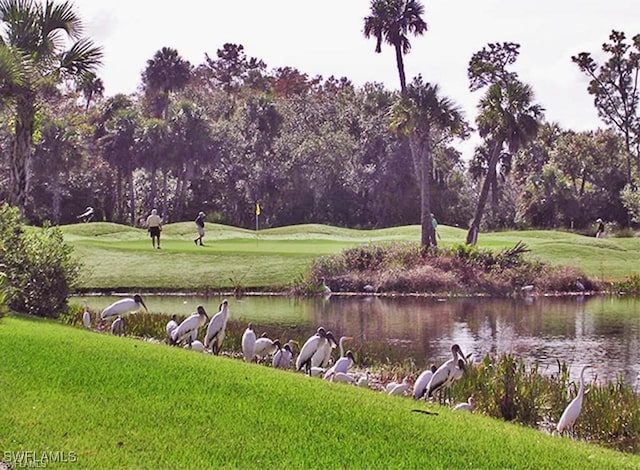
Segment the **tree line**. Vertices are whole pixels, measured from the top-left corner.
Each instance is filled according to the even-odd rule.
[[[364,36],[376,39],[376,52],[385,42],[394,47],[401,86],[397,92],[375,82],[355,87],[348,78],[312,76],[291,67],[269,68],[264,61],[246,54],[243,45],[227,43],[196,66],[183,59],[177,50],[163,46],[145,64],[138,93],[106,97],[98,73],[102,52],[90,40],[73,33],[81,21],[68,3],[47,2],[49,9],[30,1],[8,0],[0,3],[0,17],[6,31],[0,35],[0,199],[14,204],[31,223],[73,223],[88,205],[95,209],[96,219],[136,225],[155,207],[167,222],[193,219],[201,209],[211,221],[253,228],[256,203],[261,204],[261,227],[309,223],[366,228],[422,223],[424,246],[436,241],[431,231],[431,213],[442,223],[470,229],[466,241],[474,244],[481,229],[532,227],[589,230],[597,216],[624,228],[640,220],[640,203],[636,191],[640,157],[637,80],[639,65],[640,35],[628,41],[624,33],[613,31],[602,49],[609,60],[599,65],[586,51],[571,58],[590,81],[585,92],[592,94],[604,129],[578,133],[544,120],[544,104],[536,102],[533,86],[522,82],[515,70],[520,45],[508,42],[488,44],[471,57],[468,68],[469,88],[482,91],[476,123],[468,123],[456,103],[420,75],[406,81],[402,56],[410,51],[409,34],[422,35],[427,31],[422,4],[415,0],[372,0],[370,14],[364,18]],[[477,132],[482,140],[472,156],[462,156],[454,143]],[[67,34],[76,41],[66,50],[50,31]],[[19,28],[28,16],[38,28]]]

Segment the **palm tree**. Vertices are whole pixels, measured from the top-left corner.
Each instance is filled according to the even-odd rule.
[[[142,80],[144,87],[146,97],[149,101],[152,109],[152,116],[168,120],[169,98],[169,93],[183,89],[187,84],[191,76],[191,64],[180,56],[177,50],[168,47],[164,47],[155,53],[152,59],[147,60],[147,66],[142,75]]]
[[[402,93],[406,90],[406,82],[403,59],[403,54],[407,54],[412,49],[407,34],[421,35],[427,31],[427,24],[421,17],[424,13],[424,7],[419,0],[372,0],[370,6],[371,15],[364,18],[364,34],[366,38],[375,37],[377,42],[375,52],[380,53],[383,40],[395,48],[397,66],[400,79]]]
[[[432,154],[435,148],[450,139],[453,134],[465,138],[468,127],[459,108],[448,98],[439,96],[439,88],[436,84],[423,83],[420,75],[411,82],[394,111],[393,126],[396,130],[405,133],[408,137],[416,178],[419,184],[421,197],[421,246],[437,245],[432,224],[431,203],[431,177],[433,166]]]
[[[10,171],[10,202],[24,214],[29,188],[30,166],[33,148],[33,136],[36,129],[36,116],[39,100],[46,89],[65,80],[78,78],[94,71],[101,64],[102,50],[87,39],[81,37],[82,25],[70,2],[57,3],[47,0],[44,5],[33,0],[0,0],[0,55],[0,93],[12,106],[15,122],[13,147],[9,161]],[[68,50],[64,47],[70,40],[71,44]]]
[[[519,81],[512,75],[506,80],[500,80],[490,85],[487,92],[478,105],[480,112],[476,120],[480,136],[484,138],[489,152],[485,178],[481,190],[472,222],[467,235],[466,244],[476,244],[481,221],[490,190],[497,188],[497,166],[504,153],[505,146],[511,154],[530,143],[536,137],[543,109],[539,104],[533,104],[534,95],[531,87]]]
[[[92,101],[93,101],[97,98],[101,98],[104,94],[104,85],[102,80],[95,75],[95,73],[88,73],[79,80],[77,84],[76,90],[82,93],[82,94],[85,99],[86,105],[85,109],[88,110]]]

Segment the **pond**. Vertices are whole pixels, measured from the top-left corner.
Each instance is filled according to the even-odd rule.
[[[583,365],[594,364],[598,382],[613,381],[620,375],[638,391],[640,367],[640,304],[636,298],[603,296],[591,297],[542,297],[517,299],[335,296],[324,298],[294,298],[282,296],[245,296],[240,298],[228,297],[230,305],[230,319],[228,327],[241,334],[248,322],[252,322],[258,334],[265,332],[282,340],[295,339],[302,343],[319,326],[332,330],[337,338],[343,335],[354,336],[344,345],[361,357],[390,363],[413,361],[418,368],[426,368],[432,363],[438,364],[450,357],[450,344],[458,342],[465,354],[472,353],[475,361],[480,361],[487,354],[494,356],[509,353],[522,358],[529,364],[539,363],[542,373],[557,373],[559,361],[569,363],[572,378],[577,377]],[[187,315],[193,312],[198,304],[203,304],[211,316],[215,312],[223,297],[164,295],[144,295],[145,302],[151,313]],[[91,309],[99,311],[121,297],[99,296],[75,297],[72,302],[79,303],[86,299]]]

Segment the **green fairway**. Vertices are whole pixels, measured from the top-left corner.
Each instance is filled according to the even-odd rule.
[[[392,397],[369,390],[325,381],[224,357],[219,357],[128,338],[105,335],[40,319],[11,317],[0,319],[0,418],[0,448],[3,460],[14,460],[25,453],[73,456],[80,468],[300,468],[511,468],[562,469],[571,468],[639,468],[640,458],[627,455],[480,416],[459,412],[401,397]],[[50,464],[46,468],[66,468],[67,463]],[[438,415],[417,414],[414,409],[432,411]]]
[[[65,238],[73,247],[85,266],[79,288],[86,290],[136,289],[151,290],[228,290],[236,288],[263,290],[284,290],[306,274],[314,259],[323,255],[338,253],[343,249],[365,243],[381,243],[397,241],[419,242],[421,228],[414,226],[369,230],[345,229],[320,225],[303,225],[262,230],[258,232],[215,224],[208,225],[203,247],[193,245],[194,229],[192,222],[168,224],[162,232],[162,250],[153,250],[145,230],[108,223],[79,224],[62,227]],[[480,234],[479,247],[500,249],[513,246],[520,240],[531,249],[530,255],[554,264],[574,266],[584,271],[587,275],[603,280],[618,280],[639,273],[640,238],[618,238],[598,239],[564,232],[542,231],[511,231]],[[461,229],[439,226],[440,242],[444,247],[463,242],[466,232]]]

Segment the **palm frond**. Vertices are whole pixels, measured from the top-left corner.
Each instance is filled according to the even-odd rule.
[[[60,56],[60,69],[63,75],[70,77],[79,77],[96,70],[102,63],[103,51],[101,47],[95,46],[91,40],[85,38],[80,40],[75,43],[65,52]]]

